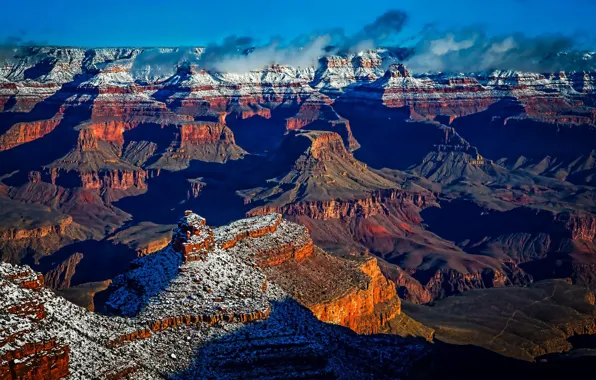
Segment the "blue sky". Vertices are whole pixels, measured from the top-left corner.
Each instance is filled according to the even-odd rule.
[[[482,25],[491,33],[499,34],[521,32],[531,35],[546,33],[572,34],[576,32],[590,34],[591,23],[582,26],[578,16],[596,14],[596,0],[501,0],[497,2],[486,0],[330,0],[258,1],[222,0],[202,1],[180,0],[176,1],[134,0],[75,1],[71,0],[21,0],[4,2],[0,19],[0,41],[10,36],[19,36],[24,39],[56,45],[93,46],[181,46],[200,45],[219,40],[228,35],[248,35],[264,39],[269,36],[291,37],[310,32],[332,28],[343,28],[349,33],[357,30],[387,10],[398,9],[405,11],[410,17],[405,33],[413,33],[429,23],[436,23],[445,28]]]

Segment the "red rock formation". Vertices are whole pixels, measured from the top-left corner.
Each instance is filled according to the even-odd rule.
[[[232,224],[224,229],[221,233],[225,237],[221,240],[220,244],[222,248],[227,249],[231,248],[241,241],[247,238],[255,238],[267,235],[276,231],[282,219],[281,215],[277,214],[261,225],[254,225],[248,220],[241,220]]]
[[[174,125],[178,132],[166,152],[158,163],[158,167],[166,167],[172,170],[178,170],[187,167],[189,160],[199,160],[209,162],[224,162],[230,159],[238,159],[245,153],[240,147],[236,145],[233,133],[225,124],[204,121],[196,122],[195,121],[178,123]]]
[[[271,117],[271,110],[268,108],[260,107],[256,107],[253,109],[248,109],[250,110],[243,109],[236,113],[236,116],[241,119],[246,119],[250,118],[254,116],[258,116],[262,117],[266,119],[270,119]]]
[[[78,144],[77,148],[82,151],[95,150],[99,150],[98,140],[93,130],[85,128],[79,132],[78,140]]]
[[[11,149],[22,144],[41,138],[54,130],[61,121],[60,117],[52,119],[18,123],[11,127],[7,132],[0,136],[0,151]]]
[[[7,307],[6,310],[9,314],[18,315],[16,316],[26,317],[30,319],[38,321],[44,319],[47,315],[44,305],[40,300],[36,299],[32,299]]]
[[[301,202],[280,207],[266,206],[251,210],[249,215],[263,215],[274,212],[292,216],[305,216],[309,218],[320,220],[343,219],[359,216],[366,217],[387,213],[387,209],[382,204],[388,201],[397,201],[406,204],[410,204],[420,208],[428,207],[435,204],[435,197],[430,193],[416,193],[400,190],[385,190],[372,193],[369,198],[353,200],[336,200],[309,202]],[[413,216],[413,222],[420,222],[420,217]]]
[[[331,132],[329,133],[323,133],[315,137],[312,142],[310,151],[313,157],[314,158],[321,161],[330,160],[334,154],[344,158],[350,158],[351,156],[346,150],[338,134]]]
[[[317,97],[310,98],[301,105],[298,113],[294,116],[286,120],[286,129],[289,131],[302,129],[308,127],[308,129],[325,130],[336,132],[341,136],[347,149],[354,150],[360,147],[360,146],[353,136],[349,121],[339,116],[331,106],[332,100],[326,97]]]
[[[108,120],[104,121],[95,121],[85,127],[85,129],[91,130],[95,138],[101,140],[113,142],[119,145],[124,145],[124,140],[123,133],[128,130],[135,128],[143,121],[139,120],[129,121],[113,120]]]
[[[118,154],[105,141],[118,144],[122,143],[122,124],[96,124],[96,129],[92,126],[83,127],[79,132],[77,146],[66,155],[47,166],[41,176],[42,180],[67,187],[80,187],[86,189],[109,189],[125,191],[131,189],[143,191],[147,188],[145,181],[147,176],[146,171],[121,160]],[[39,182],[40,176],[35,174],[30,177],[30,182]],[[105,125],[112,126],[106,129]]]
[[[11,294],[8,304],[3,305],[3,312],[7,313],[7,318],[3,319],[2,332],[3,339],[0,339],[0,378],[9,380],[24,379],[60,379],[66,377],[69,373],[69,347],[59,342],[56,337],[40,335],[36,335],[28,330],[26,321],[35,324],[46,318],[47,314],[43,302],[40,298],[27,296],[21,293]],[[3,273],[3,277],[0,277],[0,283],[9,282],[19,287],[31,290],[36,294],[43,289],[43,277],[26,267],[22,267],[18,270],[13,270],[9,273]]]
[[[81,187],[87,189],[103,189],[108,188],[122,190],[127,190],[132,188],[137,189],[146,189],[147,187],[145,182],[146,176],[146,171],[139,171],[113,170],[111,171],[93,172],[80,174]]]
[[[185,218],[181,219],[176,230],[174,232],[172,240],[172,247],[178,252],[182,253],[185,262],[200,260],[207,255],[209,251],[215,246],[214,234],[212,230],[206,226],[206,221],[202,218],[190,211],[186,211]]]
[[[59,289],[66,288],[70,287],[70,282],[73,276],[75,275],[76,267],[80,262],[83,258],[83,254],[78,252],[68,257],[64,262],[63,262],[56,267],[51,270],[44,275],[44,281],[47,287]]]
[[[245,324],[261,320],[268,319],[270,312],[270,308],[263,311],[257,311],[245,314],[235,313],[222,313],[203,315],[185,315],[158,320],[149,322],[147,327],[142,329],[131,332],[120,336],[108,342],[107,346],[111,348],[115,348],[136,340],[148,339],[153,333],[162,331],[184,325],[189,326],[201,323],[205,323],[211,326],[223,321],[228,322],[243,323]]]
[[[52,380],[65,378],[69,373],[69,347],[58,344],[55,337],[48,341],[31,343],[27,343],[16,350],[8,352],[0,358],[0,378],[8,380],[24,379],[28,380],[45,379]]]
[[[40,238],[48,235],[52,233],[63,234],[67,227],[70,226],[73,220],[71,216],[65,216],[55,224],[51,225],[46,225],[33,228],[10,228],[0,231],[0,239],[6,241],[23,239]]]
[[[376,259],[370,259],[359,268],[370,278],[368,284],[362,289],[352,289],[346,294],[333,300],[309,306],[315,316],[322,321],[342,325],[362,334],[372,334],[379,333],[386,323],[401,313],[401,303],[396,293],[395,284],[384,277],[380,271]]]
[[[416,304],[425,304],[431,302],[433,299],[433,294],[409,274],[398,266],[384,264],[381,268],[384,275],[390,280],[396,284],[398,294],[400,298]]]
[[[21,270],[17,271],[4,277],[8,281],[10,281],[25,289],[31,289],[33,290],[42,288],[44,285],[44,281],[43,276],[32,271],[28,268],[21,268]]]
[[[204,144],[214,143],[223,139],[230,143],[234,143],[233,139],[233,135],[229,135],[225,133],[226,126],[222,124],[212,123],[190,123],[188,124],[184,124],[180,126],[180,139],[181,143]]]
[[[267,250],[260,250],[256,253],[257,263],[260,267],[267,267],[279,265],[289,260],[293,260],[299,262],[303,261],[313,253],[313,242],[309,238],[305,244],[296,244],[292,242]]]
[[[199,196],[200,192],[204,185],[204,183],[197,181],[189,181],[189,186],[190,188],[187,193],[187,199],[196,198]]]
[[[136,251],[138,257],[140,257],[145,256],[158,251],[164,248],[170,243],[171,239],[165,237],[160,239],[154,240],[151,241],[141,248]]]
[[[482,272],[476,273],[462,273],[455,270],[437,270],[424,286],[432,295],[434,299],[456,294],[473,289],[485,288],[502,287],[511,282],[506,273],[500,270],[488,269]]]

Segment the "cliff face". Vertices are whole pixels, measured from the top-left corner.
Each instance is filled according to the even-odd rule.
[[[433,299],[440,299],[474,289],[497,288],[514,285],[529,285],[532,281],[532,277],[517,268],[509,269],[510,268],[498,269],[488,268],[476,273],[462,273],[455,270],[439,270],[430,278],[424,284],[425,289],[430,293]]]
[[[187,199],[196,198],[198,198],[200,193],[202,189],[205,185],[206,184],[198,180],[189,180],[188,183],[189,188],[187,192]]]
[[[289,219],[305,225],[311,233],[315,242],[328,247],[347,246],[354,250],[364,251],[368,250],[390,262],[383,265],[383,271],[398,289],[400,295],[409,301],[417,303],[425,303],[474,289],[530,284],[533,278],[512,263],[503,263],[498,260],[469,254],[452,244],[421,228],[422,219],[419,213],[420,209],[435,205],[435,197],[430,193],[415,193],[399,190],[388,190],[371,194],[370,198],[352,201],[342,201],[300,202],[280,207],[265,207],[251,210],[250,214],[257,214],[269,211],[281,212]],[[410,248],[417,245],[432,246],[432,250],[419,250]],[[443,263],[435,261],[435,257],[446,257],[449,262]],[[427,260],[435,265],[424,264]]]
[[[82,188],[91,189],[105,189],[107,188],[119,190],[127,190],[131,188],[140,189],[146,189],[147,187],[145,183],[146,173],[141,171],[115,171],[117,170],[100,173],[82,173],[80,177]]]
[[[383,274],[387,279],[395,283],[397,292],[400,298],[416,304],[424,304],[429,303],[434,299],[435,295],[424,286],[417,280],[411,276],[411,274],[399,267],[385,262],[381,262],[380,267]]]
[[[3,297],[3,311],[7,323],[0,338],[0,377],[8,379],[34,378],[55,379],[60,379],[68,376],[69,358],[70,350],[68,346],[60,342],[56,336],[47,336],[31,334],[26,327],[40,323],[47,318],[44,302],[34,295],[43,288],[43,278],[26,268],[9,268],[3,265],[1,272],[0,283],[3,287],[3,292],[12,291]],[[18,287],[33,295],[28,297],[16,291],[11,287]],[[6,300],[9,296],[16,298],[8,304]],[[16,325],[20,320],[21,326]],[[23,325],[26,320],[30,322]],[[10,288],[6,287],[10,282]]]
[[[216,240],[224,234],[232,238],[222,242],[222,247],[239,249],[247,244],[243,239],[252,238],[254,250],[249,258],[262,268],[271,280],[293,295],[301,303],[310,309],[319,320],[348,327],[358,333],[373,334],[380,332],[389,322],[400,314],[400,300],[396,293],[395,285],[382,275],[374,258],[342,258],[331,256],[314,245],[306,228],[282,220],[280,214],[271,214],[276,217],[265,223],[256,223],[261,217],[248,218],[217,229],[215,233]],[[275,247],[268,244],[268,238],[276,241]]]
[[[411,107],[415,117],[430,119],[439,116],[458,117],[482,111],[492,104],[513,95],[524,101],[531,115],[554,117],[565,117],[568,106],[567,93],[590,94],[594,87],[594,73],[590,72],[541,74],[505,71],[496,71],[465,76],[440,74],[413,75],[401,64],[391,65],[400,59],[388,51],[369,51],[348,55],[323,57],[317,67],[296,68],[274,65],[243,75],[206,71],[188,64],[173,66],[158,74],[148,66],[146,71],[133,70],[132,62],[150,52],[143,49],[131,49],[128,55],[97,49],[70,49],[40,48],[17,57],[16,62],[5,62],[7,69],[0,72],[6,81],[3,85],[0,104],[11,104],[10,110],[28,111],[36,104],[66,99],[73,95],[89,94],[94,98],[90,110],[93,118],[114,117],[153,117],[175,113],[182,115],[232,114],[239,118],[249,118],[258,115],[267,119],[276,108],[300,105],[306,100],[303,115],[288,124],[303,127],[305,122],[321,119],[309,116],[320,112],[316,107],[332,103],[327,96],[340,96],[340,100],[352,105],[387,106],[392,108]],[[198,59],[204,50],[197,47],[192,54]],[[567,119],[579,120],[583,115],[567,115]],[[93,63],[85,59],[85,55],[95,57]],[[37,65],[47,67],[48,71],[35,69]],[[80,102],[78,96],[68,101]],[[156,100],[150,96],[157,91]],[[70,58],[73,54],[79,56],[75,59]],[[155,54],[170,54],[164,51]]]
[[[55,295],[43,286],[43,277],[27,268],[0,263],[0,314],[7,324],[0,332],[1,375],[7,379],[30,378],[58,379],[67,377],[112,379],[132,375],[148,378],[165,373],[193,378],[204,376],[201,368],[209,368],[223,378],[249,374],[259,377],[309,373],[325,377],[339,375],[333,364],[336,357],[349,358],[349,367],[343,367],[340,373],[403,376],[426,349],[421,344],[412,345],[398,337],[358,337],[320,322],[308,311],[289,298],[277,285],[268,283],[264,274],[252,261],[290,241],[309,243],[299,236],[305,232],[275,215],[244,220],[213,230],[206,226],[205,220],[189,211],[175,230],[171,245],[160,251],[136,260],[129,271],[118,276],[110,286],[106,309],[121,316],[107,316],[88,312]],[[227,353],[223,360],[212,352],[215,348],[221,353],[236,350],[251,352],[249,358],[242,355],[234,359],[234,366],[230,367]],[[382,357],[389,353],[400,365],[383,362]],[[380,300],[388,295],[375,290],[370,297]],[[297,356],[305,359],[306,364],[293,362]],[[286,262],[303,260],[288,257]],[[155,343],[145,345],[149,338]],[[249,325],[254,320],[262,323]],[[274,344],[275,353],[269,349]]]
[[[43,120],[28,122],[23,122],[15,124],[4,134],[0,136],[0,151],[7,150],[28,142],[41,138],[54,130],[61,121],[60,117],[47,120]]]
[[[47,225],[34,228],[9,228],[0,232],[0,240],[7,241],[25,239],[41,238],[53,233],[59,234],[63,234],[73,221],[71,216],[65,216],[57,223],[53,225]]]
[[[22,202],[10,199],[8,195],[0,197],[0,254],[2,261],[14,263],[18,263],[27,257],[36,261],[59,250],[66,245],[70,244],[79,239],[85,238],[82,227],[73,217],[54,208],[49,205],[41,205],[29,202]],[[32,188],[28,195],[37,198],[39,194],[34,195]]]
[[[384,202],[394,202],[413,205],[422,208],[434,205],[435,203],[433,195],[429,193],[412,193],[407,191],[397,190],[387,190],[372,193],[369,197],[362,199],[358,199],[351,201],[334,200],[311,202],[301,202],[279,207],[267,206],[249,211],[252,215],[265,214],[272,212],[276,212],[295,217],[303,216],[314,219],[321,220],[327,220],[360,217],[366,218],[380,215],[387,214],[388,209],[384,206]]]
[[[112,117],[108,120],[94,119],[88,126],[84,127],[92,134],[95,139],[112,142],[121,146],[124,145],[124,132],[131,130],[142,124],[142,119],[129,121],[114,119],[114,115],[109,115]],[[122,118],[129,118],[125,112]]]
[[[214,230],[212,236],[204,231],[203,222],[198,219],[192,224],[200,229],[192,227],[188,234],[181,232],[175,233],[173,242],[188,260],[195,257],[207,258],[215,243],[225,249],[241,252],[251,252],[246,258],[265,270],[271,281],[279,284],[313,312],[316,317],[322,321],[345,326],[359,333],[372,334],[380,332],[388,322],[400,314],[400,301],[396,293],[395,285],[382,275],[375,259],[369,258],[353,261],[346,259],[335,258],[315,247],[305,227],[286,222],[279,214],[271,214],[266,216],[244,219]]]
[[[303,129],[332,131],[338,133],[341,137],[347,149],[352,150],[356,150],[359,146],[351,131],[349,121],[339,116],[333,108],[331,99],[325,96],[320,95],[318,96],[312,96],[302,103],[296,115],[286,119],[286,128],[289,132]]]
[[[566,214],[559,217],[561,221],[564,225],[566,231],[571,235],[571,239],[574,240],[594,241],[596,234],[596,217],[591,215],[580,215],[576,214],[570,215]]]
[[[197,123],[195,124],[185,124],[180,127],[180,139],[181,143],[200,144],[212,144],[220,141],[224,143],[231,144],[235,143],[233,135],[229,129],[224,124],[212,123]]]
[[[51,270],[44,275],[44,282],[46,286],[52,288],[57,289],[70,288],[70,282],[75,273],[77,264],[78,265],[83,258],[83,254],[77,252],[69,257],[64,261],[56,267]]]
[[[553,117],[564,119],[564,110],[571,108],[564,94],[582,86],[581,80],[571,79],[531,73],[497,71],[478,75],[458,77],[441,74],[412,76],[402,64],[391,65],[385,73],[374,81],[351,87],[338,101],[361,110],[367,107],[376,110],[375,116],[380,117],[385,114],[384,107],[393,108],[409,108],[413,118],[449,120],[484,111],[492,105],[501,101],[513,92],[522,103],[529,115],[546,120]]]
[[[361,265],[359,269],[369,277],[368,281],[363,289],[351,289],[344,295],[336,299],[309,306],[315,316],[323,321],[348,327],[357,333],[366,334],[375,334],[380,332],[389,321],[397,317],[401,312],[401,302],[396,293],[395,284],[383,276],[375,260],[372,259]]]

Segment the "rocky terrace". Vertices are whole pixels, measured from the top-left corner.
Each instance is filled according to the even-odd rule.
[[[159,252],[137,259],[129,271],[117,277],[108,290],[110,294],[106,306],[107,315],[92,313],[65,300],[43,286],[43,277],[25,266],[0,263],[0,379],[52,379],[123,378],[144,379],[167,378],[205,378],[207,371],[216,371],[218,378],[233,378],[245,370],[259,376],[298,373],[331,376],[341,365],[342,357],[353,351],[339,351],[338,341],[352,341],[341,337],[346,331],[320,322],[306,309],[287,297],[279,287],[269,283],[255,262],[268,255],[274,255],[270,265],[312,254],[312,242],[305,228],[283,220],[278,214],[250,218],[213,230],[207,226],[205,220],[190,211],[180,221],[170,245]],[[391,347],[397,357],[417,357],[425,351],[422,346],[400,341]],[[185,260],[186,255],[194,244],[201,245],[202,254],[197,260]],[[247,330],[247,323],[257,321],[264,323]],[[265,362],[271,363],[257,370],[254,365]],[[327,352],[335,352],[336,359],[327,359]],[[301,358],[303,364],[298,363],[295,358]],[[404,364],[396,367],[401,372]]]
[[[267,318],[270,312],[265,276],[253,268],[243,263],[241,257],[232,255],[220,247],[214,247],[213,233],[200,216],[189,212],[180,222],[170,246],[156,253],[137,260],[130,271],[115,279],[107,306],[108,311],[130,318],[104,316],[91,313],[55,296],[50,290],[43,288],[43,278],[27,267],[18,267],[5,264],[0,265],[1,286],[0,301],[3,306],[0,353],[3,375],[25,373],[32,367],[43,370],[37,362],[46,361],[48,374],[59,364],[64,368],[54,374],[58,379],[65,373],[77,374],[77,368],[88,373],[102,373],[107,377],[139,370],[142,366],[131,358],[133,364],[117,359],[114,352],[132,341],[150,339],[153,334],[182,325],[210,326],[219,323],[244,323]],[[202,244],[202,249],[209,252],[199,260],[185,260],[187,248]],[[92,357],[98,368],[85,364]],[[181,251],[174,250],[176,243],[180,243]],[[84,378],[86,373],[78,373]],[[205,245],[207,239],[212,243]]]

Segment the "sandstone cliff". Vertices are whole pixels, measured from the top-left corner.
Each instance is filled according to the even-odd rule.
[[[105,316],[77,307],[43,287],[43,277],[25,267],[0,264],[0,313],[8,325],[0,334],[1,374],[8,379],[41,377],[51,379],[70,377],[112,379],[131,375],[150,378],[166,373],[195,378],[202,377],[204,367],[223,377],[251,374],[257,377],[277,377],[281,374],[308,374],[325,377],[338,375],[333,357],[350,358],[340,373],[401,376],[426,352],[423,345],[410,343],[398,337],[359,337],[318,321],[305,309],[289,298],[277,285],[268,283],[265,275],[248,259],[269,252],[285,240],[301,242],[296,227],[274,215],[255,218],[212,231],[198,215],[189,212],[180,221],[171,245],[160,251],[138,259],[129,271],[116,278],[109,289],[108,310],[126,317]],[[230,367],[227,353],[223,359],[213,352],[224,353],[240,347],[251,355],[234,357],[234,366]],[[388,363],[381,358],[389,353],[394,360]],[[304,358],[305,363],[294,363],[296,357]],[[287,259],[299,261],[304,258],[296,257]],[[276,346],[274,353],[266,347]],[[375,292],[374,298],[385,296]],[[262,323],[246,325],[254,320]]]

